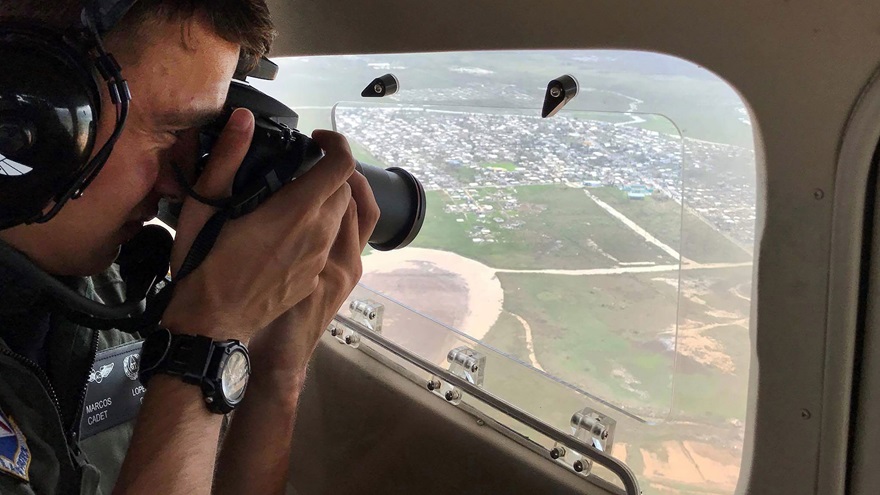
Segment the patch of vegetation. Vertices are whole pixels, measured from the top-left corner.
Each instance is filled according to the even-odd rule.
[[[477,180],[477,172],[473,169],[469,167],[460,165],[458,166],[449,166],[449,175],[456,178],[462,185],[469,185]]]
[[[585,399],[561,384],[540,378],[524,364],[490,352],[487,359],[484,389],[563,431],[569,431],[571,414],[585,407]],[[527,435],[530,433],[530,429],[516,423],[515,430]],[[493,416],[511,423],[503,414],[494,411]],[[599,406],[596,402],[592,406]]]
[[[479,166],[481,167],[490,168],[501,169],[509,171],[515,171],[518,167],[514,163],[510,162],[498,162],[496,163],[484,163]]]
[[[643,275],[589,276],[564,276],[499,273],[505,293],[505,309],[522,317],[531,324],[536,354],[541,364],[548,372],[614,403],[642,408],[650,407],[661,413],[669,408],[671,395],[670,382],[674,356],[660,345],[659,336],[673,326],[676,320],[676,294],[672,287],[665,289],[653,283]],[[556,296],[549,301],[545,293],[552,293]],[[538,294],[545,294],[544,301],[538,302]]]
[[[668,119],[660,115],[646,114],[637,115],[646,121],[633,125],[636,127],[674,136],[681,136],[675,125]]]
[[[745,418],[748,386],[748,377],[742,377],[726,374],[713,370],[706,370],[706,373],[680,373],[676,375],[675,413],[683,413],[693,416],[696,411],[701,411],[706,422],[722,424],[731,418]]]
[[[531,325],[536,354],[541,365],[548,372],[611,402],[661,417],[673,406],[674,413],[700,417],[720,425],[732,418],[743,418],[750,352],[748,332],[743,326],[731,325],[718,326],[701,334],[720,343],[719,350],[730,357],[736,369],[732,374],[715,367],[680,356],[677,369],[672,345],[678,320],[678,291],[670,285],[652,280],[663,275],[654,273],[599,276],[571,276],[532,274],[498,273],[505,292],[504,310],[522,316]],[[721,321],[711,305],[683,309],[686,321],[710,324]],[[711,291],[718,291],[714,297],[704,293],[706,299],[731,297],[725,286],[710,282],[707,275],[703,284]],[[513,352],[519,342],[507,341],[505,351]],[[676,379],[674,405],[672,401],[672,374]]]
[[[367,164],[383,168],[387,168],[387,165],[382,161],[377,158],[365,147],[353,139],[348,139],[352,152],[352,154],[356,160],[363,162]]]
[[[529,359],[527,349],[525,335],[525,330],[521,324],[514,316],[507,312],[502,312],[495,324],[481,341],[516,358],[525,363],[529,363]]]
[[[466,197],[455,199],[443,191],[428,191],[428,211],[421,235],[413,242],[416,246],[451,251],[496,268],[519,269],[582,269],[615,267],[621,262],[652,262],[660,264],[675,263],[674,259],[636,234],[589,199],[582,190],[558,185],[536,185],[502,189],[491,188],[469,189]],[[445,210],[465,207],[472,202],[493,208],[482,213],[474,212],[451,213]],[[505,199],[515,198],[515,203],[508,203]],[[488,234],[481,233],[482,229],[489,230]],[[484,239],[475,243],[474,238]]]
[[[592,194],[616,209],[664,243],[679,251],[683,257],[702,263],[723,262],[746,262],[752,260],[752,255],[717,231],[709,224],[671,199],[651,196],[640,200],[632,200],[627,197],[627,193],[615,188],[598,188],[590,190]]]

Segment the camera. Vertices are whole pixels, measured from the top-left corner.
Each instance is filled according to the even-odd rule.
[[[284,185],[308,172],[323,156],[323,152],[315,141],[297,130],[298,116],[293,110],[245,82],[233,81],[230,87],[224,114],[214,122],[201,129],[199,146],[200,162],[198,169],[202,169],[234,109],[247,107],[255,116],[255,127],[252,143],[234,178],[231,197],[226,203],[233,218],[250,213]],[[425,191],[419,180],[402,168],[392,167],[387,170],[357,161],[356,170],[365,176],[372,190],[380,210],[380,218],[369,240],[370,247],[383,251],[404,248],[418,235],[424,221],[426,206]],[[179,208],[172,205],[163,205],[159,218],[175,227]]]

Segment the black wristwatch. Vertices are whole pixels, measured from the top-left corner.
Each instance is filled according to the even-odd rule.
[[[250,373],[250,362],[247,348],[237,340],[215,341],[206,336],[173,334],[168,329],[160,328],[146,338],[141,351],[139,367],[139,377],[142,384],[146,387],[153,374],[162,373],[180,377],[184,382],[200,386],[208,409],[215,413],[224,414],[231,412],[239,405],[244,396]]]

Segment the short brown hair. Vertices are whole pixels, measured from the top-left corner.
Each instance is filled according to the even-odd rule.
[[[228,42],[239,44],[241,48],[237,75],[243,75],[255,68],[260,58],[268,53],[275,36],[275,31],[265,0],[139,0],[116,27],[122,30],[137,29],[146,25],[151,21],[183,21],[203,14],[217,35]],[[0,8],[0,18],[13,18],[35,20],[63,29],[78,24],[84,0],[15,0]]]

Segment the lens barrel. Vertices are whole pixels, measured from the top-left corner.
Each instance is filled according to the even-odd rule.
[[[420,231],[424,221],[426,209],[426,197],[423,185],[411,174],[402,168],[392,167],[387,170],[357,161],[356,169],[365,176],[372,190],[380,211],[380,218],[369,240],[370,246],[376,250],[387,251],[405,247],[413,241]]]
[[[380,217],[368,243],[371,247],[380,251],[388,251],[405,247],[411,243],[421,230],[425,218],[426,208],[426,197],[424,187],[412,174],[401,168],[393,167],[386,170],[379,167],[356,161],[356,169],[365,176],[372,190],[380,211]],[[158,218],[176,230],[181,204],[172,204],[162,200]]]

